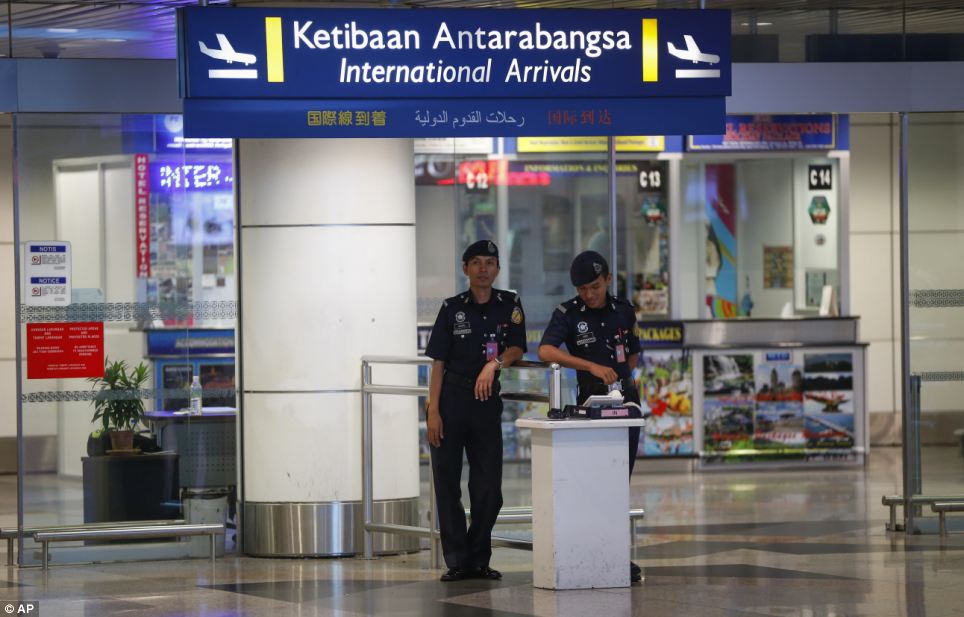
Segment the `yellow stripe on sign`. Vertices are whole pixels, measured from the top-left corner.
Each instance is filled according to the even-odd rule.
[[[281,17],[265,17],[266,41],[267,71],[268,82],[284,82],[283,49],[282,44],[281,21]]]
[[[658,44],[657,19],[642,19],[642,82],[658,82]]]

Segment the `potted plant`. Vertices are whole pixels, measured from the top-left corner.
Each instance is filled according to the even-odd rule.
[[[104,430],[110,437],[112,449],[116,451],[133,451],[133,430],[144,417],[144,404],[140,391],[149,379],[149,368],[143,361],[131,369],[124,360],[111,362],[107,357],[103,376],[87,379],[93,384],[92,388],[97,392],[93,401],[95,412],[91,422],[100,421]]]

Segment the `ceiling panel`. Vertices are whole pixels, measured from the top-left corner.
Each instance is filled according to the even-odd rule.
[[[180,6],[198,5],[197,0],[120,0],[115,2],[38,0],[12,2],[0,0],[0,55],[8,55],[11,45],[14,57],[101,58],[172,58],[176,55],[175,9]],[[842,33],[964,32],[964,13],[958,0],[878,0],[872,3],[862,0],[819,1],[815,0],[705,0],[706,8],[721,8],[733,11],[733,33],[738,34],[775,34],[780,37],[781,61],[802,61],[805,35],[835,31]],[[282,3],[259,0],[210,0],[209,4],[232,4],[238,6],[259,6],[405,8],[698,8],[699,0],[364,0],[352,2],[329,2],[290,0]],[[9,39],[7,29],[8,19],[13,22],[13,38]]]

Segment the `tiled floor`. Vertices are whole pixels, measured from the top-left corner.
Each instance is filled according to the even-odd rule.
[[[18,599],[39,601],[42,616],[167,615],[253,616],[366,615],[403,615],[469,617],[521,615],[599,617],[612,615],[731,616],[949,616],[964,615],[964,534],[943,541],[932,535],[910,537],[883,531],[886,510],[880,505],[880,495],[900,492],[899,450],[876,448],[866,469],[768,472],[647,473],[645,464],[638,465],[632,488],[632,505],[646,507],[647,517],[634,558],[645,570],[645,581],[626,590],[550,592],[531,587],[531,553],[496,548],[492,564],[506,574],[501,582],[477,581],[441,584],[426,552],[367,561],[357,559],[279,560],[227,557],[212,565],[206,560],[63,566],[49,570],[0,568],[0,602]],[[925,485],[964,495],[964,465],[954,448],[940,448],[925,454]],[[47,516],[58,519],[57,496],[71,500],[71,489],[48,479],[49,485],[30,501]],[[528,491],[527,467],[507,468],[506,504],[522,504]],[[9,478],[0,478],[0,524],[9,520],[11,510]]]

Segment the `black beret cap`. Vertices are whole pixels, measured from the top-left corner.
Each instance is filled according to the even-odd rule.
[[[480,256],[488,256],[495,257],[498,261],[498,250],[496,246],[493,242],[486,240],[480,240],[470,245],[464,252],[462,256],[463,263],[468,263],[473,257]]]
[[[572,284],[577,287],[593,282],[600,276],[604,276],[610,273],[607,261],[598,252],[592,251],[585,251],[574,257],[570,270],[570,276]]]

